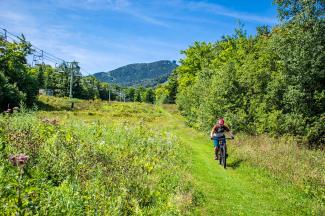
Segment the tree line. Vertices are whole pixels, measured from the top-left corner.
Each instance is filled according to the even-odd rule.
[[[40,89],[48,89],[52,91],[53,95],[61,97],[69,96],[70,78],[70,72],[67,64],[63,63],[56,67],[45,64],[39,64],[32,66],[27,63],[27,56],[32,54],[33,50],[31,44],[22,37],[20,41],[8,42],[5,38],[0,36],[0,107],[1,111],[18,105],[22,102],[29,106],[33,106],[37,101],[37,97]],[[128,88],[113,84],[98,81],[94,76],[82,76],[78,71],[73,78],[73,97],[83,99],[96,99],[109,100],[130,101],[154,103],[155,98],[154,91],[150,88]]]
[[[325,78],[325,24],[324,1],[314,0],[307,1],[301,0],[275,0],[278,10],[279,24],[272,28],[265,26],[258,27],[256,36],[248,36],[241,25],[235,29],[235,34],[225,36],[220,40],[214,43],[196,42],[182,53],[186,56],[180,62],[181,64],[173,73],[168,82],[158,87],[156,91],[158,100],[169,102],[176,102],[183,115],[186,117],[188,124],[203,130],[209,130],[216,117],[224,117],[235,131],[242,131],[252,134],[258,134],[267,133],[275,135],[291,134],[301,138],[313,146],[322,146],[325,142],[325,126],[324,122],[325,92],[324,88]]]

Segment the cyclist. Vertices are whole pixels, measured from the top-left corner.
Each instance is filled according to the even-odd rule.
[[[225,143],[226,143],[225,134],[223,133],[228,132],[233,140],[234,136],[232,132],[228,126],[226,126],[223,118],[220,118],[218,121],[218,123],[214,125],[211,131],[210,137],[212,138],[210,139],[214,139],[214,144],[215,160],[218,160],[218,154],[220,145],[219,143],[219,139],[222,139],[222,142]]]

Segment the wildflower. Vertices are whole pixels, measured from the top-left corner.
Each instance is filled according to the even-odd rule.
[[[11,114],[12,113],[12,109],[9,108],[3,112],[6,114]]]
[[[56,119],[51,119],[45,118],[41,120],[43,121],[41,122],[48,124],[54,125],[58,125],[59,121]]]
[[[13,113],[19,112],[19,107],[13,107]]]
[[[29,158],[29,156],[22,154],[18,155],[11,155],[9,158],[9,159],[13,166],[17,166],[22,167],[27,164],[27,162]]]

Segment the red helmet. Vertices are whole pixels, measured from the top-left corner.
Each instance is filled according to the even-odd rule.
[[[219,119],[218,122],[219,125],[224,125],[224,119]]]

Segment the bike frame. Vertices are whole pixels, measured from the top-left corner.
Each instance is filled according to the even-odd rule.
[[[215,137],[211,139],[216,140],[220,141],[219,142],[220,147],[219,150],[219,164],[223,166],[225,170],[226,169],[226,165],[227,163],[226,164],[227,157],[226,159],[227,151],[227,142],[223,142],[223,141],[229,139],[233,139],[231,138],[217,138]]]

